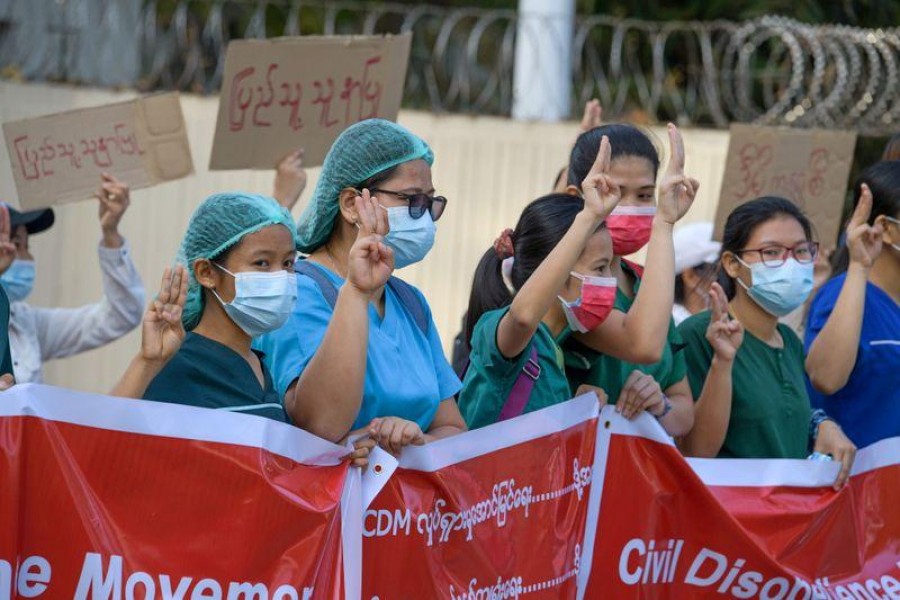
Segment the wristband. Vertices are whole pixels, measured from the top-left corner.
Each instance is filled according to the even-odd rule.
[[[664,408],[661,414],[653,416],[658,420],[664,418],[672,409],[673,405],[665,393],[661,393],[663,400],[664,404]]]

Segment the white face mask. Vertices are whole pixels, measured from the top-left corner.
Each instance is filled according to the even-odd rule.
[[[900,219],[885,216],[885,219],[889,221],[895,225],[900,230]],[[891,246],[896,251],[900,252],[900,244],[892,243]]]
[[[283,270],[272,272],[243,272],[233,273],[220,265],[212,263],[217,267],[235,278],[235,298],[229,303],[225,303],[214,289],[212,291],[232,321],[251,337],[256,337],[279,328],[286,322],[292,311],[297,295],[296,277],[294,273]]]

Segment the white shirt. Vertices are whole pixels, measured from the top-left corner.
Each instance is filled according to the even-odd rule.
[[[102,346],[121,337],[139,325],[144,311],[145,293],[143,284],[130,255],[130,248],[127,242],[120,248],[99,247],[98,252],[103,281],[103,297],[99,302],[76,308],[44,308],[34,307],[23,301],[10,303],[9,340],[16,383],[42,383],[42,362],[52,359],[66,357]]]
[[[682,305],[677,303],[673,304],[672,315],[676,326],[691,316],[693,314]]]

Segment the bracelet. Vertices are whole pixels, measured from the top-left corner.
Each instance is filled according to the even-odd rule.
[[[824,410],[820,409],[814,409],[811,414],[809,428],[809,439],[814,444],[817,439],[819,426],[826,421],[833,421],[833,419],[826,414]]]
[[[661,414],[653,416],[658,420],[663,418],[672,410],[673,406],[671,402],[665,393],[661,393],[663,400],[664,404],[664,408]]]

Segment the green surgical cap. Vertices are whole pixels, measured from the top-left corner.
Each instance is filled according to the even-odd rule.
[[[424,141],[400,125],[383,119],[368,119],[355,124],[344,131],[333,144],[326,157],[312,199],[299,218],[297,225],[300,251],[311,252],[323,245],[331,234],[339,208],[338,199],[342,189],[355,186],[376,174],[403,163],[423,158],[430,166],[433,162],[433,153]]]
[[[296,244],[295,228],[290,212],[270,197],[242,192],[228,192],[211,195],[196,209],[192,216],[178,253],[177,262],[185,266],[189,275],[189,284],[186,303],[183,311],[182,320],[186,330],[191,330],[199,323],[203,308],[203,296],[201,287],[193,272],[193,263],[199,259],[214,259],[241,241],[243,237],[269,226],[279,224],[284,226],[291,232]]]

